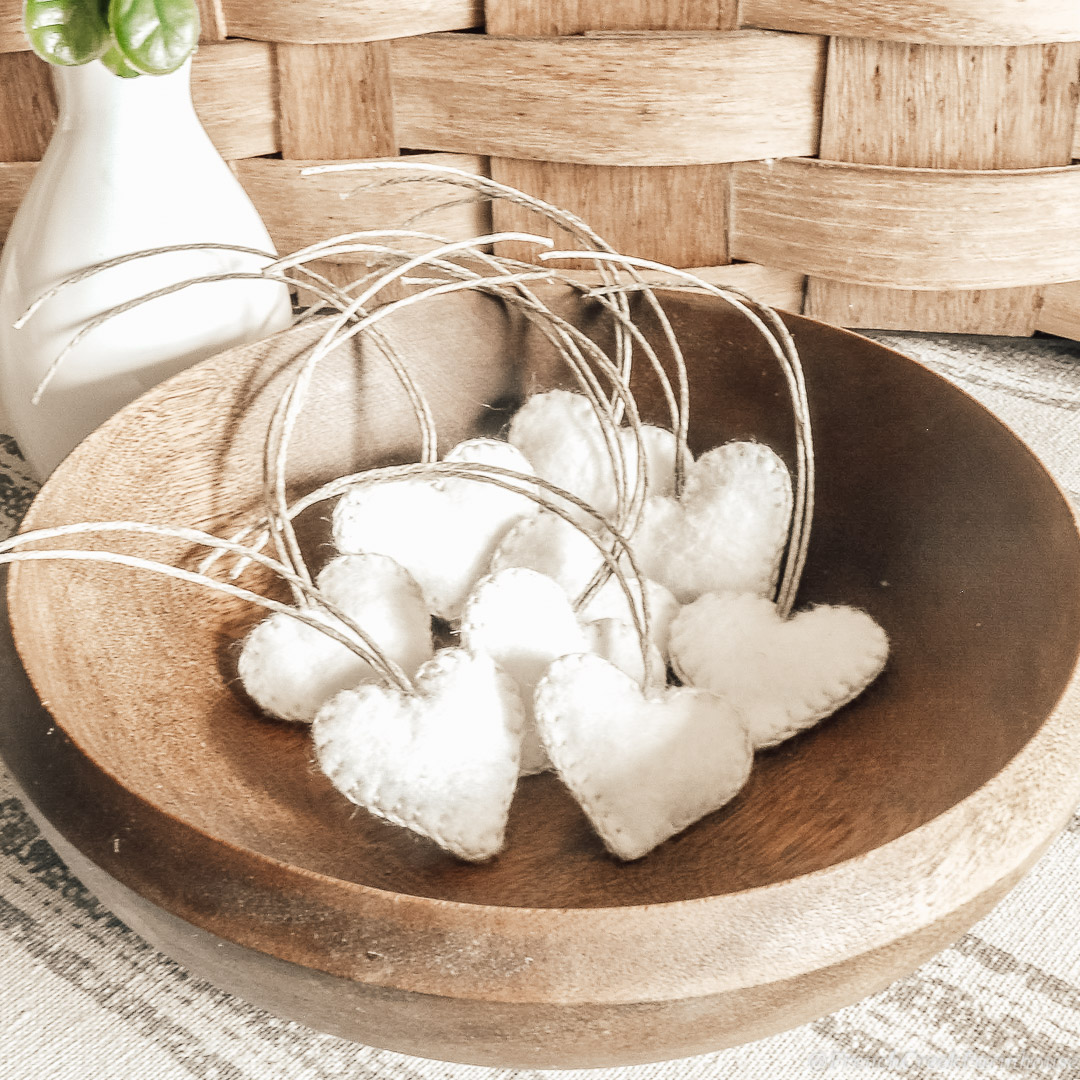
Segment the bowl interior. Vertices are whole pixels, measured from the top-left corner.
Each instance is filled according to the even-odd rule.
[[[572,799],[552,775],[524,779],[515,798],[505,853],[485,867],[462,864],[423,839],[355,810],[314,767],[306,728],[268,721],[246,702],[233,676],[237,643],[262,613],[241,602],[121,568],[78,564],[25,564],[12,575],[10,606],[18,649],[40,696],[77,747],[137,795],[215,837],[290,865],[396,892],[492,905],[561,907],[637,905],[717,895],[789,879],[865,853],[925,823],[986,783],[1026,743],[1058,699],[1076,662],[1080,632],[1079,606],[1060,600],[1080,594],[1080,549],[1072,514],[1051,480],[1027,449],[982,407],[919,365],[864,339],[791,316],[805,368],[814,424],[818,483],[813,539],[799,604],[846,603],[868,609],[890,634],[893,650],[887,672],[865,695],[819,727],[759,756],[748,786],[732,803],[632,865],[610,860]],[[308,326],[210,360],[141,398],[83,444],[50,480],[32,509],[26,527],[113,518],[190,524],[225,533],[260,501],[262,435],[285,376],[321,328]],[[523,392],[568,382],[545,343],[493,300],[458,295],[402,312],[385,329],[395,351],[408,362],[433,404],[443,450],[472,433],[498,431]],[[740,317],[710,299],[672,295],[663,300],[687,356],[692,392],[692,446],[698,452],[729,439],[758,438],[792,459],[791,421],[784,382],[764,344]],[[343,347],[318,371],[289,473],[297,492],[358,467],[413,458],[417,436],[405,396],[378,347]],[[109,546],[192,564],[192,553],[173,544],[111,538]],[[636,392],[647,419],[664,420],[655,380],[639,360]],[[327,506],[304,522],[312,550],[325,559]],[[573,318],[599,335],[606,333],[593,309],[570,305]],[[273,588],[250,572],[241,584]]]

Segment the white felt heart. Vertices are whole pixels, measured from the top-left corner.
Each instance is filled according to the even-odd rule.
[[[340,499],[334,513],[334,539],[342,552],[376,552],[387,554],[409,570],[421,588],[431,611],[444,619],[456,619],[472,586],[485,572],[497,544],[516,522],[535,512],[535,505],[527,496],[472,479],[450,477],[435,479],[415,479],[357,486]],[[532,468],[522,454],[510,444],[490,439],[472,439],[458,445],[443,460],[494,465],[532,476]]]
[[[749,737],[735,709],[727,702],[704,691],[688,688],[666,689],[647,699],[632,679],[599,657],[586,654],[556,660],[537,688],[535,706],[538,729],[555,768],[581,806],[610,851],[622,859],[636,859],[733,798],[749,776],[753,756]]]
[[[530,397],[515,415],[507,437],[528,459],[539,476],[575,495],[605,515],[611,515],[618,504],[611,450],[591,404],[583,395],[563,390],[553,390]],[[666,495],[672,493],[674,480],[675,440],[670,431],[650,425],[642,425],[641,436],[644,449],[649,494]],[[632,490],[637,467],[637,441],[631,429],[623,427],[616,430],[625,460],[629,485]]]
[[[517,524],[497,547],[491,562],[492,573],[512,567],[527,567],[556,581],[571,600],[576,601],[604,562],[592,540],[579,529],[552,513],[542,512]],[[650,640],[666,658],[670,624],[679,608],[678,602],[668,589],[653,581],[646,581],[646,594],[649,605]],[[584,624],[608,618],[632,624],[630,604],[618,581],[612,576],[578,613]],[[624,565],[628,584],[636,608],[640,611],[641,586]]]
[[[788,533],[792,504],[790,473],[780,458],[769,447],[753,442],[735,442],[709,450],[691,466],[681,498],[649,498],[641,525],[631,541],[640,567],[645,576],[664,584],[683,605],[708,592],[743,591],[766,595],[774,590]]]
[[[310,722],[322,704],[337,692],[382,676],[359,656],[324,633],[280,612],[259,623],[244,641],[238,661],[238,673],[246,691],[261,708],[280,719]],[[431,618],[416,582],[394,560],[382,555],[341,556],[328,564],[318,576],[315,584],[328,600],[356,622],[410,677],[433,653]],[[314,607],[312,614],[349,636],[343,623]]]
[[[552,513],[542,512],[518,523],[499,544],[492,558],[491,569],[494,573],[513,567],[527,568],[556,581],[571,601],[577,600],[604,562],[593,541],[578,528]],[[579,612],[579,618],[584,624],[610,618],[629,623],[633,621],[629,602],[618,581],[612,576]],[[658,647],[666,659],[670,624],[680,606],[670,591],[655,582],[646,581],[646,594],[649,604],[650,641]],[[641,585],[624,565],[628,584],[636,608],[640,611]]]
[[[489,567],[493,573],[512,567],[522,567],[533,570],[556,581],[568,597],[575,598],[584,590],[603,561],[594,542],[578,528],[553,513],[543,511],[519,522],[509,531],[495,549]]]
[[[452,648],[441,652],[417,673],[415,695],[372,684],[336,695],[319,710],[312,727],[317,762],[335,786],[350,800],[382,818],[426,836],[462,859],[481,862],[497,854],[503,845],[509,809],[518,777],[524,711],[514,682],[488,657]]]
[[[551,767],[533,724],[532,700],[535,687],[553,660],[568,654],[581,652],[589,648],[587,637],[562,589],[552,579],[528,569],[510,567],[480,581],[465,604],[459,629],[463,647],[488,654],[517,683],[525,708],[526,722],[521,755],[522,774],[536,773]]]
[[[655,644],[649,643],[647,672],[640,645],[640,637],[632,624],[613,618],[604,618],[584,624],[584,629],[589,651],[603,658],[616,667],[639,685],[643,683],[647,674],[650,685],[656,687],[665,685],[667,669],[665,658]]]
[[[669,649],[670,627],[680,608],[678,601],[668,589],[654,581],[646,580],[645,587],[648,609],[650,642],[655,646],[666,661]],[[632,625],[630,602],[616,579],[612,576],[580,612],[580,618],[585,622],[606,621],[610,620]],[[627,574],[627,582],[636,610],[641,611],[641,585],[633,576]]]
[[[725,697],[742,713],[756,748],[770,747],[825,718],[860,694],[882,671],[888,655],[887,635],[868,614],[853,608],[822,606],[806,610],[785,621],[779,617],[774,603],[755,594],[707,594],[683,609],[672,625],[671,660],[683,681]]]

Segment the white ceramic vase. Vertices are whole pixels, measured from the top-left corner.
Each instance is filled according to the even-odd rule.
[[[286,287],[266,281],[230,281],[200,285],[145,304],[92,331],[66,359],[37,406],[31,403],[33,392],[58,353],[87,320],[120,303],[185,279],[226,271],[259,269],[267,260],[233,253],[209,251],[160,254],[103,272],[51,298],[20,330],[12,326],[30,303],[46,289],[79,270],[123,254],[170,245],[210,242],[233,244],[274,252],[269,236],[252,203],[207,136],[191,105],[190,61],[172,75],[122,80],[99,63],[53,70],[59,105],[59,126],[10,229],[0,262],[0,405],[31,468],[44,478],[82,438],[125,404],[170,375],[222,349],[266,335],[287,325],[292,314]]]

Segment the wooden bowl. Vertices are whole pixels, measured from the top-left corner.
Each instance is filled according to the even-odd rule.
[[[737,800],[632,865],[612,861],[555,777],[523,780],[513,807],[506,852],[487,866],[464,865],[417,836],[355,811],[314,767],[306,728],[264,720],[234,687],[235,645],[261,612],[171,580],[100,565],[25,564],[12,571],[8,601],[19,656],[48,711],[3,726],[0,749],[63,853],[119,916],[197,972],[267,1008],[330,1032],[411,1054],[502,1066],[585,1067],[649,1061],[714,1050],[798,1025],[883,987],[955,939],[1015,883],[1063,825],[1080,796],[1080,538],[1068,504],[1029,450],[977,403],[916,363],[858,337],[792,316],[817,429],[818,514],[800,603],[850,602],[871,612],[893,639],[888,671],[861,699],[818,728],[762,755]],[[259,501],[261,439],[282,381],[320,329],[312,325],[218,356],[147,394],[90,437],[44,486],[25,527],[110,518],[186,523],[224,532]],[[523,391],[559,380],[550,352],[495,300],[458,295],[405,311],[386,329],[431,396],[444,445],[501,426]],[[693,448],[754,435],[792,456],[791,422],[782,380],[760,339],[740,318],[710,299],[671,295],[664,302],[687,354],[693,391]],[[369,347],[341,349],[318,374],[291,470],[297,491],[362,465],[408,458],[416,449],[415,425],[385,360]],[[111,538],[112,547],[191,563],[183,545]],[[647,415],[660,416],[656,390],[642,363],[638,394]],[[593,310],[573,309],[582,326],[597,322]]]

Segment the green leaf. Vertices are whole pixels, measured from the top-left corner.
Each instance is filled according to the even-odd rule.
[[[136,78],[143,74],[130,65],[118,47],[114,42],[101,59],[103,64],[115,75],[122,78]]]
[[[136,70],[145,74],[166,74],[178,69],[196,48],[199,32],[199,15],[195,0],[110,0],[108,11],[108,25],[126,61]]]
[[[51,63],[66,66],[80,66],[99,58],[107,51],[111,40],[107,24],[101,13],[99,0],[24,0],[24,27],[33,50],[41,58]]]

